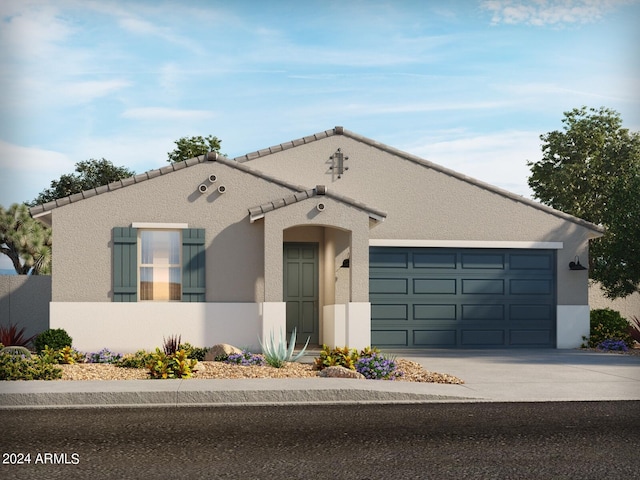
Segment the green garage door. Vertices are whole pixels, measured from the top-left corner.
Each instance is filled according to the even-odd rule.
[[[555,250],[472,249],[370,247],[370,297],[372,313],[372,345],[380,347],[445,348],[488,348],[555,347],[556,326],[555,269]]]

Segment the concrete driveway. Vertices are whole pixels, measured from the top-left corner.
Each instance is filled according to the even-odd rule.
[[[640,400],[640,356],[596,352],[581,350],[557,350],[553,349],[523,350],[434,350],[423,351],[412,350],[394,351],[397,356],[418,362],[428,370],[455,375],[466,382],[462,387],[468,391],[468,396],[493,401],[567,401]]]

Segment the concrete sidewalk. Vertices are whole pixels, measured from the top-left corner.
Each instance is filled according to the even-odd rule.
[[[576,350],[441,350],[416,351],[394,351],[397,356],[418,362],[428,370],[457,376],[465,381],[465,385],[451,385],[407,382],[318,378],[290,379],[192,380],[67,381],[0,382],[0,408],[30,408],[116,406],[163,406],[269,404],[334,403],[496,402],[555,401],[595,401],[640,400],[640,356],[598,353]]]

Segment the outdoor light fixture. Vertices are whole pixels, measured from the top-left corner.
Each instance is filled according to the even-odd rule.
[[[587,268],[580,263],[579,256],[575,256],[574,261],[569,262],[569,269],[572,270],[576,271],[581,270],[586,270]]]
[[[349,268],[350,266],[350,260],[351,259],[347,258],[345,259],[344,259],[340,268]]]

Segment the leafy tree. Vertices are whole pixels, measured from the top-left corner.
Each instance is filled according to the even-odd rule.
[[[554,208],[603,226],[607,229],[604,237],[591,241],[590,252],[590,277],[601,283],[606,295],[611,298],[624,297],[640,290],[640,134],[622,127],[622,119],[618,113],[605,107],[598,109],[584,107],[564,113],[564,131],[554,131],[541,135],[543,159],[536,162],[528,162],[532,172],[528,182],[538,200]]]
[[[202,155],[212,151],[219,153],[221,146],[221,140],[212,135],[205,137],[199,136],[183,137],[174,142],[177,146],[172,152],[168,152],[168,163],[174,163],[182,161]]]
[[[8,210],[0,205],[0,253],[7,255],[12,261],[16,273],[25,275],[30,273],[34,275],[51,273],[51,230],[30,216],[28,208],[25,204],[13,204]]]
[[[101,186],[135,175],[135,172],[124,167],[117,167],[111,162],[103,158],[99,160],[93,159],[76,163],[75,173],[67,174],[62,175],[59,180],[53,180],[50,187],[41,192],[29,205],[36,205],[48,202],[87,190]]]

